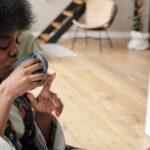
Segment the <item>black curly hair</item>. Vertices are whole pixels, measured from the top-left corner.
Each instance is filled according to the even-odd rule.
[[[34,18],[34,16],[32,12],[30,3],[26,0],[0,0],[0,34],[3,33],[15,30],[16,29],[20,31],[23,31],[30,28],[33,22]]]

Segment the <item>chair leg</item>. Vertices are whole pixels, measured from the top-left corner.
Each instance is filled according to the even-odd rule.
[[[113,48],[113,43],[112,45],[111,39],[109,35],[107,30],[105,30],[107,37],[109,43],[111,48]]]
[[[99,31],[99,46],[100,50],[99,48],[101,54],[102,51],[102,46],[101,35],[101,31]]]
[[[75,43],[77,38],[78,28],[79,30],[78,26],[75,31],[75,36],[73,40],[71,49],[74,49]]]
[[[88,41],[87,30],[85,29],[84,28],[85,34],[85,41],[86,47],[87,49]]]

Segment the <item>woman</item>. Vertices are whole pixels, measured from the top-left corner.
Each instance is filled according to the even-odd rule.
[[[30,4],[25,0],[0,0],[0,149],[4,149],[31,150],[42,150],[51,149],[64,150],[64,141],[62,131],[57,129],[60,128],[59,124],[56,124],[57,120],[50,114],[54,111],[56,111],[58,115],[61,113],[63,106],[60,100],[55,93],[49,91],[51,84],[55,77],[55,74],[32,74],[43,67],[39,60],[34,58],[27,61],[22,64],[14,70],[11,67],[18,59],[19,50],[17,45],[19,41],[18,42],[18,38],[21,32],[27,29],[31,26],[33,20],[33,16],[30,8]],[[35,88],[40,86],[44,86],[40,93],[36,98],[30,93],[28,91]],[[59,142],[56,138],[58,135],[62,138]],[[40,81],[46,79],[46,83],[44,84]],[[32,108],[34,109],[34,114],[32,109]]]

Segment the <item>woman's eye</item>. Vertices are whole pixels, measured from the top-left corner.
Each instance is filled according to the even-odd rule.
[[[9,47],[10,46],[6,47],[0,47],[0,51],[4,51],[8,49]]]
[[[10,39],[1,39],[0,37],[0,50],[5,50],[9,48],[11,41]]]

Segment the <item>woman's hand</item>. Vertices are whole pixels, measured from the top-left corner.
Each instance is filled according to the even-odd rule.
[[[47,81],[44,86],[40,93],[37,97],[36,99],[33,94],[29,93],[27,93],[27,95],[30,101],[32,106],[35,110],[37,112],[47,113],[51,113],[51,112],[55,111],[57,117],[59,117],[59,116],[61,113],[63,109],[63,105],[60,99],[61,98],[58,98],[56,94],[50,91],[50,88],[52,83],[54,79],[56,74],[52,74]]]
[[[33,58],[25,62],[16,68],[1,84],[2,88],[3,86],[5,90],[6,88],[7,93],[11,95],[13,101],[14,99],[23,94],[29,90],[33,89],[39,86],[40,86],[44,84],[40,81],[46,79],[49,77],[49,74],[32,74],[36,71],[42,69],[43,66],[42,65],[38,59]]]

